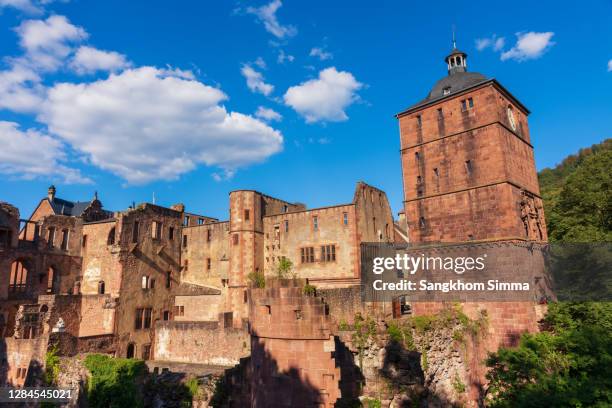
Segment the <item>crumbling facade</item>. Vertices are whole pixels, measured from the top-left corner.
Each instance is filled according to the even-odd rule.
[[[24,362],[44,354],[50,334],[61,319],[61,347],[68,353],[86,350],[110,352],[119,357],[184,361],[187,356],[201,356],[202,363],[235,361],[249,352],[249,344],[244,343],[245,327],[250,317],[247,290],[250,274],[274,276],[282,258],[292,262],[291,276],[306,278],[323,287],[346,288],[359,283],[361,241],[393,242],[393,219],[385,193],[364,183],[358,183],[353,201],[345,205],[314,209],[274,198],[255,191],[235,191],[230,194],[228,222],[187,212],[181,203],[168,208],[146,203],[118,212],[105,211],[96,194],[90,202],[71,202],[57,197],[53,185],[28,220],[22,220],[16,207],[3,203],[0,213],[0,298],[0,328],[11,349],[37,349],[27,354],[17,353]],[[29,369],[9,362],[3,380],[17,385]],[[207,353],[198,353],[202,337],[222,340]],[[230,344],[238,346],[242,340],[244,347],[233,347],[234,352],[224,357]],[[170,335],[182,341],[168,341]],[[27,341],[38,345],[25,347]],[[156,343],[163,347],[156,353]]]

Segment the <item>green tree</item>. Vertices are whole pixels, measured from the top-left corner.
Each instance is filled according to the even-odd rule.
[[[535,334],[523,334],[517,348],[502,348],[488,356],[487,364],[491,369],[487,376],[489,382],[488,393],[490,407],[608,407],[612,405],[612,302],[594,303],[563,303],[551,304],[545,320],[545,331]]]
[[[284,279],[288,278],[290,274],[293,267],[293,264],[291,260],[285,257],[281,257],[279,260],[277,268],[277,277],[280,279]]]

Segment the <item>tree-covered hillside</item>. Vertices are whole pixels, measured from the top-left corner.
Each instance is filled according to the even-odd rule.
[[[581,150],[577,154],[569,156],[553,169],[547,168],[542,170],[538,175],[545,208],[549,238],[551,242],[577,242],[612,241],[612,139],[607,139],[601,143]]]

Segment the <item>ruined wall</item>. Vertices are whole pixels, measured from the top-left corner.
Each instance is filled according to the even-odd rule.
[[[269,281],[264,289],[250,289],[249,301],[251,345],[251,356],[249,364],[250,394],[250,404],[254,407],[263,407],[270,406],[270,400],[278,407],[311,406],[332,407],[340,395],[340,368],[335,365],[334,354],[336,350],[334,337],[331,332],[332,324],[324,304],[320,298],[303,295],[302,290],[303,281]]]
[[[229,366],[237,364],[241,358],[248,356],[250,351],[250,338],[246,330],[220,326],[218,322],[199,322],[161,321],[156,323],[155,360]]]
[[[182,280],[191,283],[219,288],[226,287],[229,273],[229,247],[230,243],[229,228],[229,222],[215,222],[202,225],[182,228],[182,234],[187,238],[187,246],[182,246],[182,256],[183,267],[187,261],[187,268],[183,268]]]
[[[5,338],[6,358],[5,369],[6,374],[5,381],[9,386],[22,387],[27,384],[29,385],[34,376],[40,375],[44,367],[45,355],[47,350],[48,336],[42,336],[34,339],[25,339]]]
[[[135,346],[135,356],[140,358],[145,345],[153,351],[154,331],[154,321],[163,319],[164,311],[173,312],[173,302],[172,291],[178,285],[180,262],[180,212],[149,204],[144,204],[134,209],[118,215],[121,224],[120,235],[122,275],[120,291],[121,295],[116,311],[116,333],[118,337],[117,356],[126,357],[129,343]],[[152,309],[150,327],[145,327],[143,316],[141,328],[136,328],[136,309],[148,309]],[[161,231],[157,238],[153,238],[155,229],[153,222],[161,224]],[[166,287],[167,272],[171,272],[170,288]],[[173,240],[169,239],[169,228],[174,228]],[[145,277],[148,284],[143,284],[143,277]],[[138,229],[134,226],[138,221]]]
[[[393,215],[385,192],[381,190],[362,182],[358,182],[356,187],[353,202],[356,206],[356,213],[358,230],[357,231],[357,246],[362,242],[394,242]]]
[[[265,245],[264,250],[265,264],[264,271],[267,276],[275,276],[279,261],[283,256],[293,262],[293,272],[300,278],[307,278],[317,285],[333,284],[337,281],[342,282],[356,278],[355,271],[359,255],[356,243],[356,227],[355,206],[350,204],[341,206],[327,207],[304,211],[269,216],[264,218],[264,227]],[[334,245],[335,260],[325,260],[322,246]],[[301,252],[303,248],[313,248],[315,261],[311,262],[307,259],[302,259]],[[317,225],[315,229],[315,216]]]
[[[89,295],[94,294],[98,294],[103,289],[105,293],[109,293],[115,296],[119,296],[119,292],[121,281],[121,274],[122,270],[120,262],[120,254],[121,246],[119,240],[120,234],[118,230],[118,223],[114,218],[106,221],[94,223],[87,223],[83,225],[83,236],[86,237],[84,242],[82,238],[83,275],[81,285],[81,293]]]

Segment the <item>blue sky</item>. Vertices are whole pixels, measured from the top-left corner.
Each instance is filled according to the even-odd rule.
[[[245,187],[313,207],[350,202],[356,181],[363,180],[386,191],[395,212],[400,209],[402,198],[398,127],[393,115],[425,96],[434,82],[446,74],[443,58],[451,49],[451,26],[456,25],[458,47],[468,53],[468,68],[497,79],[532,111],[529,121],[538,169],[558,163],[564,156],[611,136],[612,90],[612,4],[605,0],[560,7],[558,2],[489,2],[439,3],[387,1],[372,2],[326,1],[211,2],[199,1],[76,1],[0,0],[0,200],[16,204],[25,218],[53,182],[60,197],[72,200],[88,200],[96,190],[107,209],[120,210],[135,202],[151,201],[154,191],[158,204],[185,203],[189,211],[227,219],[228,192]]]

